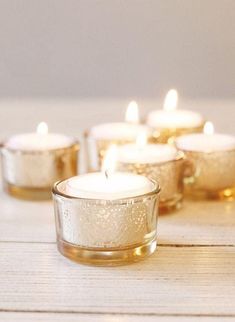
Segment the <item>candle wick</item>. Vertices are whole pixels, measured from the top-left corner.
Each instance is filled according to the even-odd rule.
[[[107,180],[109,176],[108,174],[108,170],[105,170],[104,173]]]

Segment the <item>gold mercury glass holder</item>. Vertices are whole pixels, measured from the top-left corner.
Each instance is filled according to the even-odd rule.
[[[46,200],[51,198],[51,190],[53,185],[56,181],[68,178],[77,174],[78,153],[80,147],[79,142],[75,141],[68,147],[55,149],[37,151],[31,150],[17,150],[8,148],[4,143],[1,149],[3,185],[5,191],[12,196],[20,199],[31,200]]]
[[[205,126],[205,121],[203,121],[200,125],[196,127],[186,128],[157,128],[153,129],[153,139],[154,143],[170,143],[170,144],[174,143],[176,137],[183,135],[195,133],[199,133],[203,132],[204,124]]]
[[[53,192],[57,237],[57,244],[59,252],[66,257],[77,262],[90,265],[107,266],[121,265],[140,260],[152,254],[156,250],[157,228],[157,217],[159,193],[160,189],[157,183],[154,182],[154,190],[143,195],[133,197],[114,200],[88,199],[84,198],[72,197],[66,194],[66,180],[55,183]]]
[[[235,196],[235,149],[230,149],[232,150],[208,152],[184,151],[188,164],[191,168],[191,173],[192,175],[185,178],[185,194],[192,199],[209,199],[234,200]]]
[[[125,139],[116,140],[112,139],[97,139],[89,136],[89,131],[84,132],[86,154],[88,166],[88,172],[92,172],[100,170],[106,152],[110,146],[115,144],[115,145],[119,146],[136,142],[136,138],[130,139],[129,140]],[[156,138],[152,136],[150,136],[147,140],[148,143],[154,143],[156,142]]]
[[[158,182],[161,188],[159,206],[159,213],[164,214],[181,208],[183,199],[183,186],[184,176],[187,175],[187,165],[185,161],[184,155],[182,152],[178,152],[176,157],[172,160],[166,161],[159,163],[149,163],[145,164],[133,163],[117,162],[117,170],[119,171],[137,173],[135,174],[143,175],[153,180]]]

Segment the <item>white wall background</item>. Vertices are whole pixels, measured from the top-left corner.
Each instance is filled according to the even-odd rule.
[[[235,96],[235,0],[230,0],[0,0],[0,98],[13,97],[140,97],[152,97],[163,96],[168,88],[174,86],[186,97],[219,98]]]

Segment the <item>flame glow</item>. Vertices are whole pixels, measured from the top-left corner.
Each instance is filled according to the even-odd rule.
[[[111,145],[107,151],[104,159],[102,165],[102,171],[108,179],[109,175],[115,172],[117,156],[117,146],[115,145]]]
[[[36,132],[41,135],[46,135],[48,132],[48,127],[47,123],[43,122],[40,122],[37,127],[37,131]]]
[[[136,140],[136,144],[140,149],[144,147],[147,143],[147,135],[146,131],[143,131],[139,133]]]
[[[204,129],[203,130],[204,134],[209,135],[213,135],[214,131],[214,127],[212,122],[206,122],[204,126]]]
[[[126,112],[125,117],[125,121],[130,123],[137,124],[139,123],[139,110],[138,105],[135,101],[131,101],[128,106]]]
[[[172,111],[176,109],[177,108],[178,98],[178,92],[174,89],[170,89],[172,90],[169,90],[165,98],[164,105],[164,110],[168,111]]]

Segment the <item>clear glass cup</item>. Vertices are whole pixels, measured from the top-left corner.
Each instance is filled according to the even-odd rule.
[[[160,189],[157,183],[154,183],[154,190],[149,193],[139,196],[114,200],[87,199],[83,198],[71,197],[65,193],[66,180],[54,184],[53,192],[57,237],[57,246],[61,254],[77,262],[94,265],[119,265],[139,260],[153,253],[156,249],[158,204],[159,194]]]

